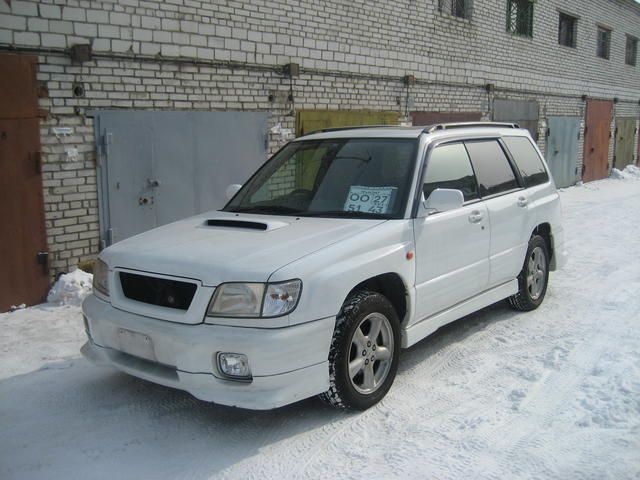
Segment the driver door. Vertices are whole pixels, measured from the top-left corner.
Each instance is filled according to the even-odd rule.
[[[466,148],[462,143],[451,143],[435,147],[428,158],[423,187],[425,200],[435,188],[457,189],[463,192],[465,204],[460,208],[444,212],[432,213],[425,218],[413,219],[416,251],[416,321],[421,321],[453,306],[482,292],[487,288],[489,274],[490,224],[486,205],[480,198],[477,183]]]

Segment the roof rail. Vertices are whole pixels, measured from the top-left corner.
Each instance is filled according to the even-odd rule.
[[[438,130],[446,130],[459,128],[480,127],[489,127],[512,128],[521,128],[518,124],[514,123],[492,122],[458,122],[456,123],[445,123],[437,124],[426,127],[423,131],[426,133],[432,133]]]
[[[377,128],[402,128],[402,125],[361,125],[359,126],[353,126],[337,127],[325,128],[311,131],[306,133],[301,136],[304,136],[320,133],[335,132],[346,130],[360,129]]]

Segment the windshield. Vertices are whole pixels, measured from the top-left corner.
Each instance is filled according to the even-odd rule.
[[[416,139],[380,139],[358,138],[354,139],[334,139],[292,142],[282,149],[260,168],[223,210],[231,212],[239,212],[288,215],[363,218],[403,218],[415,162]]]

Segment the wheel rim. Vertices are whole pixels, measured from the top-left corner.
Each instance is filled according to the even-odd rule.
[[[541,247],[535,247],[531,253],[528,260],[527,281],[527,289],[532,300],[538,300],[544,290],[546,279],[546,271],[547,267],[546,262],[546,257],[544,251]]]
[[[348,370],[348,375],[352,385],[356,391],[362,394],[371,394],[378,390],[384,382],[390,370],[393,360],[394,343],[391,325],[387,317],[379,313],[371,313],[364,318],[355,330],[352,339],[349,353]]]

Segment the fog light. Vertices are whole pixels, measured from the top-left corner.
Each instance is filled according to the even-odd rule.
[[[220,352],[217,356],[218,367],[220,372],[227,377],[239,379],[249,379],[251,376],[251,372],[247,356],[243,354],[233,353],[224,353]]]

